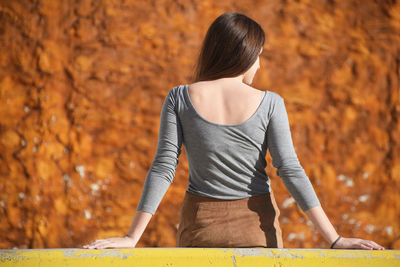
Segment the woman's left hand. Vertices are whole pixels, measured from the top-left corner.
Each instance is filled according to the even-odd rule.
[[[89,244],[83,246],[83,248],[92,249],[96,249],[117,248],[133,248],[136,246],[136,242],[133,238],[126,236],[122,237],[115,237],[104,239],[100,239],[96,240]]]

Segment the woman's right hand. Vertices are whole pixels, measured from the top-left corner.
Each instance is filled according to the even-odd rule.
[[[334,246],[333,249],[355,249],[376,250],[384,250],[386,249],[382,246],[370,240],[366,240],[358,238],[347,238],[341,237]]]

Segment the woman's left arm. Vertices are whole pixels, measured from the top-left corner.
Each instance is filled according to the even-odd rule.
[[[339,240],[334,244],[333,248],[351,249],[384,250],[385,248],[371,240],[367,240],[356,238],[350,238],[340,237],[329,220],[327,216],[321,206],[316,206],[305,211],[305,213],[328,243],[331,244],[339,238]]]
[[[183,134],[179,119],[175,109],[176,105],[176,91],[178,87],[173,87],[168,93],[164,100],[161,112],[157,150],[150,168],[147,173],[142,191],[142,195],[136,208],[136,212],[130,228],[126,236],[120,237],[114,237],[103,239],[99,239],[94,241],[82,247],[86,248],[93,249],[118,248],[134,248],[138,242],[146,228],[150,220],[155,213],[160,203],[167,191],[175,176],[175,171],[179,161],[178,159],[180,154],[183,141]]]

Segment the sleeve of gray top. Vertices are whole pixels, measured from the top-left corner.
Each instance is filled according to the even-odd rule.
[[[164,101],[161,112],[159,130],[158,144],[156,153],[150,168],[146,176],[140,200],[136,210],[139,210],[149,212],[154,215],[161,201],[174,178],[177,165],[179,161],[178,158],[181,152],[182,138],[182,132],[180,122],[176,112],[175,111],[175,100],[172,88],[168,93]]]
[[[277,168],[277,175],[279,175],[283,181],[287,189],[299,205],[302,210],[305,211],[320,204],[319,200],[309,179],[299,161],[293,145],[288,118],[283,98],[278,95],[277,96],[267,130],[267,143],[272,159],[272,163],[275,168]]]

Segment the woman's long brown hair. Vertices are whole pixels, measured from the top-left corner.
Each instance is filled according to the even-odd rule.
[[[237,12],[229,12],[221,15],[212,22],[207,32],[196,64],[193,82],[211,80],[227,77],[233,77],[241,74],[247,71],[253,64],[256,60],[265,41],[265,33],[259,24],[245,15]]]

